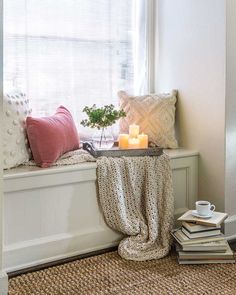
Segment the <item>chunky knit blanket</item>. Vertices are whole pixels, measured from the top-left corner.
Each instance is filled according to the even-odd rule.
[[[172,175],[169,158],[164,154],[158,157],[136,157],[110,158],[102,157],[97,160],[98,168],[97,172],[98,176],[99,199],[104,216],[107,223],[111,228],[124,234],[127,236],[120,242],[118,250],[120,256],[126,259],[142,261],[161,258],[168,254],[171,242],[170,232],[173,225],[173,214],[174,206],[172,182]]]
[[[66,153],[59,158],[56,162],[51,165],[54,166],[61,166],[72,165],[87,162],[94,162],[97,160],[86,151],[82,149],[78,149],[78,150],[71,151]],[[22,164],[25,166],[36,166],[36,164],[34,160],[31,160],[24,163]]]
[[[148,260],[161,258],[168,254],[170,247],[171,240],[170,233],[173,223],[173,214],[174,206],[172,182],[172,175],[169,157],[164,154],[158,157],[132,157],[112,158],[102,157],[97,159],[97,166],[98,184],[99,194],[98,198],[106,221],[109,227],[124,234],[126,237],[120,242],[118,250],[121,257],[132,260]],[[75,164],[83,162],[91,162],[96,161],[90,154],[82,150],[77,150],[64,155],[53,165],[58,166]],[[24,165],[35,165],[35,161],[30,161]]]

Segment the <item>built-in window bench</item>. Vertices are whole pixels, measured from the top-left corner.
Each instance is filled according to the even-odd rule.
[[[35,167],[19,167],[4,172],[4,267],[7,271],[11,271],[76,255],[106,248],[116,245],[121,238],[121,235],[111,230],[104,222],[98,203],[96,189],[96,163],[85,163],[75,165],[42,169]],[[175,204],[175,218],[189,208],[193,208],[198,192],[198,153],[190,150],[179,149],[164,151],[170,156],[173,173]]]

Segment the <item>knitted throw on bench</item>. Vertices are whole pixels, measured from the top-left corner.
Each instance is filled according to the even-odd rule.
[[[171,242],[170,232],[173,225],[173,215],[174,205],[172,179],[172,175],[169,157],[164,154],[158,157],[134,157],[112,158],[102,157],[97,160],[97,170],[98,178],[99,198],[104,217],[108,225],[113,229],[122,233],[127,236],[120,243],[118,249],[120,256],[126,259],[140,261],[161,258],[168,254]]]

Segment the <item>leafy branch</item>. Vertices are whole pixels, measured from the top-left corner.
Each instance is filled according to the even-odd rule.
[[[112,125],[119,119],[126,116],[126,113],[122,110],[116,110],[114,106],[115,105],[110,104],[100,108],[97,108],[95,104],[91,107],[87,107],[89,106],[84,107],[83,112],[87,113],[88,119],[81,120],[81,124],[85,127],[87,127],[96,128],[100,130]]]

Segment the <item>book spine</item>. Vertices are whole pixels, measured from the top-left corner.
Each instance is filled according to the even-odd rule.
[[[181,243],[183,246],[183,244],[188,245],[192,245],[202,243],[217,241],[224,241],[225,239],[226,238],[219,236],[221,237],[212,237],[202,238],[202,240],[200,241],[197,239],[192,239]]]
[[[195,252],[181,253],[180,251],[179,256],[180,259],[196,261],[195,260],[213,260],[229,260],[234,258],[233,255],[229,254],[228,255],[220,254],[214,257],[209,254],[207,255],[209,256],[203,255],[201,255],[202,253],[199,255],[197,254],[200,254]]]
[[[179,259],[179,264],[208,264],[223,263],[235,263],[235,260],[225,260],[209,261],[204,261],[206,260],[200,261],[184,261],[186,260],[180,261]]]
[[[194,249],[188,248],[184,248],[183,246],[182,251],[187,252],[204,252],[202,253],[207,252],[221,253],[225,253],[227,249],[225,248],[223,249],[222,247],[221,249],[217,248],[208,248],[206,249],[198,247],[200,248],[192,248]]]
[[[190,264],[218,264],[225,263],[223,264],[228,263],[235,263],[235,260],[233,259],[231,260],[222,260],[208,261],[202,260],[194,261],[178,260],[179,264],[185,265]]]
[[[191,234],[203,233],[206,232],[219,231],[220,229],[220,227],[215,227],[213,228],[209,227],[209,230],[207,226],[204,230],[190,231],[190,229],[189,229],[183,224],[182,223],[182,227]]]

